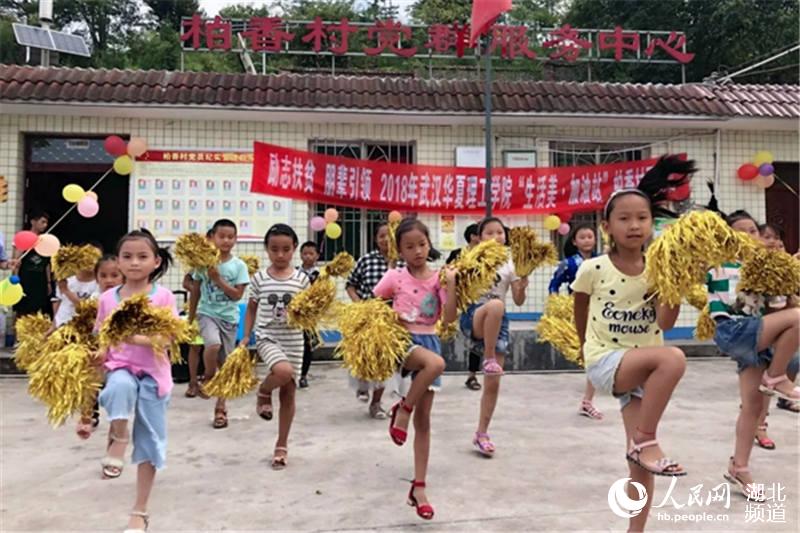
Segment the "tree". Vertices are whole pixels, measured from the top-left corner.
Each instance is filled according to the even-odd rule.
[[[418,0],[411,6],[411,16],[414,22],[424,24],[430,24],[454,22],[468,22],[471,15],[471,2],[455,0]]]
[[[145,4],[149,7],[153,15],[158,20],[160,27],[167,26],[175,30],[179,30],[182,17],[186,17],[200,11],[199,0],[145,0]]]

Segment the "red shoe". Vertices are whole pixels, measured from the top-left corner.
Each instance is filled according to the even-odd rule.
[[[404,444],[407,438],[407,431],[397,427],[395,427],[395,421],[399,406],[411,415],[413,408],[404,403],[404,398],[390,408],[390,416],[389,433],[392,440],[396,445],[401,446]]]
[[[426,520],[431,520],[434,516],[434,508],[429,504],[419,504],[413,493],[414,488],[425,488],[426,484],[424,481],[415,481],[417,480],[411,482],[411,489],[410,489],[407,502],[409,506],[415,507],[418,516]]]

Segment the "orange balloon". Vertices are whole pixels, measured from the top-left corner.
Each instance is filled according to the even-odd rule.
[[[758,176],[754,181],[757,187],[762,189],[766,189],[770,187],[774,184],[775,180],[774,174],[767,176]]]
[[[398,211],[394,210],[396,211],[391,211],[388,216],[388,220],[390,223],[399,222],[403,219],[402,214]]]
[[[338,211],[334,208],[329,208],[325,211],[324,216],[324,218],[327,223],[337,222],[339,215]]]

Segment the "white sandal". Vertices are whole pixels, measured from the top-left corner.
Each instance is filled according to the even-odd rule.
[[[741,494],[750,501],[761,503],[766,501],[764,494],[757,491],[755,483],[751,484],[745,484],[739,477],[739,473],[749,473],[749,467],[736,465],[733,457],[731,457],[729,466],[727,472],[722,476],[728,481],[738,488]]]
[[[123,533],[143,533],[147,531],[149,527],[149,517],[148,513],[141,511],[131,511],[129,516],[138,516],[142,518],[145,524],[145,528],[133,529],[126,528]]]
[[[792,383],[786,374],[775,377],[770,377],[766,371],[762,374],[761,384],[759,386],[759,391],[764,394],[770,396],[776,396],[779,398],[789,401],[795,401],[800,400],[800,387],[794,386],[791,392],[787,394],[777,389],[776,386],[784,382]]]
[[[123,471],[125,463],[124,460],[124,452],[123,454],[123,458],[118,458],[108,455],[111,445],[115,442],[128,444],[129,440],[128,438],[121,438],[116,436],[110,430],[109,435],[109,439],[106,456],[101,460],[102,472],[104,477],[108,479],[114,479],[120,477]]]

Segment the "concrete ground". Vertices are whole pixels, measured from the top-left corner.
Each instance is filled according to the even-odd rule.
[[[627,521],[612,514],[608,502],[609,486],[627,474],[621,418],[612,397],[599,397],[597,404],[608,417],[599,423],[575,415],[585,378],[577,373],[508,375],[505,379],[492,431],[499,452],[491,461],[477,456],[471,447],[480,394],[463,387],[464,375],[448,375],[433,409],[433,439],[428,494],[437,512],[433,522],[420,521],[404,501],[412,471],[412,446],[397,447],[387,438],[387,422],[371,420],[348,386],[345,372],[333,365],[315,365],[310,389],[298,391],[297,413],[290,443],[290,465],[284,472],[271,471],[268,463],[276,435],[277,421],[266,422],[255,416],[253,395],[231,403],[229,429],[211,429],[212,402],[183,397],[185,385],[177,385],[170,409],[168,467],[158,475],[151,501],[151,531],[253,530],[293,530],[326,531],[378,530],[523,531],[625,530]],[[709,491],[720,483],[733,443],[733,426],[739,404],[734,364],[720,360],[692,360],[664,418],[659,433],[666,451],[686,467],[690,475],[678,481],[672,496],[682,509],[666,504],[660,520],[652,513],[649,530],[798,531],[800,505],[798,483],[798,415],[773,409],[768,422],[778,450],[754,449],[751,464],[758,481],[782,484],[784,501],[757,506],[732,493],[728,510],[722,502],[706,503]],[[0,531],[119,531],[124,527],[135,490],[135,468],[127,467],[118,480],[101,481],[99,461],[103,454],[107,422],[86,442],[76,439],[73,422],[54,431],[47,424],[44,408],[27,397],[23,378],[0,379],[2,398],[2,433]],[[658,479],[654,502],[661,503],[670,479]],[[687,507],[693,486],[703,499],[703,505]],[[687,521],[719,516],[721,521]]]

